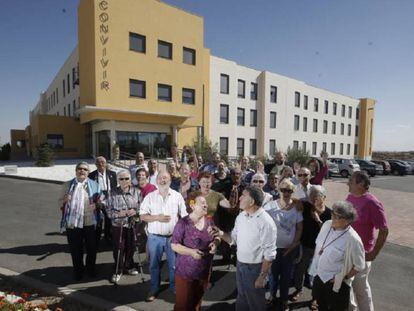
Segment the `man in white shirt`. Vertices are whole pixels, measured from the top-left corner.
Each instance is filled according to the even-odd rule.
[[[236,276],[238,296],[236,302],[236,310],[252,310],[257,311],[266,309],[265,300],[265,287],[272,262],[276,256],[276,241],[277,231],[275,223],[265,210],[261,207],[263,199],[263,193],[258,187],[247,187],[240,198],[240,209],[243,211],[237,216],[234,228],[230,234],[219,231],[217,235],[230,244],[237,244],[237,272]]]
[[[149,159],[151,160],[148,160],[148,169],[149,177],[148,175],[149,180],[149,184],[150,183],[156,186],[157,184],[156,179],[157,181],[158,169],[158,164],[157,160],[153,159]]]
[[[296,189],[291,197],[302,200],[307,200],[309,195],[309,193],[311,186],[310,182],[311,174],[309,169],[304,167],[303,167],[301,168],[300,168],[297,175],[299,180],[299,184],[296,187]]]
[[[151,302],[155,300],[160,288],[160,283],[161,261],[164,251],[165,251],[167,259],[169,272],[170,289],[174,292],[175,288],[174,277],[175,279],[175,254],[171,247],[171,237],[175,226],[179,219],[187,215],[185,203],[183,198],[180,193],[170,188],[171,180],[170,174],[166,171],[159,171],[157,178],[157,183],[158,189],[148,194],[142,203],[140,209],[140,215],[142,220],[148,223],[148,240],[149,264],[151,279],[151,289],[146,301]]]
[[[137,179],[136,178],[136,171],[140,168],[145,168],[146,171],[148,171],[148,167],[146,163],[145,164],[144,154],[141,152],[137,152],[136,155],[136,162],[135,164],[130,166],[129,169],[132,179],[132,184],[136,186],[138,183]]]

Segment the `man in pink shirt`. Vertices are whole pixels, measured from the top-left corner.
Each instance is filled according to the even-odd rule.
[[[364,245],[366,264],[366,268],[357,274],[352,284],[354,297],[351,297],[350,310],[354,310],[365,311],[374,311],[371,290],[368,281],[368,277],[371,267],[371,262],[375,260],[385,243],[388,235],[388,229],[387,222],[383,205],[373,194],[369,193],[370,180],[366,173],[358,171],[353,173],[348,184],[350,192],[346,200],[353,204],[356,210],[358,215],[357,219],[352,226],[359,235]],[[378,230],[378,234],[375,239],[375,231]]]

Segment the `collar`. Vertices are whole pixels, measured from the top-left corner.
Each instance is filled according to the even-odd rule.
[[[254,213],[250,215],[247,212],[243,211],[245,212],[245,216],[249,218],[256,218],[260,216],[264,211],[264,210],[261,206],[259,209],[254,212]]]

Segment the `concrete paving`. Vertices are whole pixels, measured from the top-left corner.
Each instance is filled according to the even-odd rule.
[[[72,279],[70,256],[65,236],[58,233],[60,215],[57,204],[59,185],[4,178],[0,178],[0,266],[60,287],[64,286],[92,296],[109,300],[117,305],[127,305],[138,310],[172,310],[175,296],[166,289],[154,303],[144,303],[149,287],[147,270],[145,266],[145,282],[142,283],[139,276],[125,276],[116,288],[108,280],[112,272],[113,261],[110,247],[106,246],[99,252],[97,261],[99,277],[91,279],[86,278],[81,283],[74,283]],[[414,297],[411,293],[411,287],[414,282],[414,249],[388,242],[383,251],[374,264],[371,279],[376,310],[412,310],[414,305]],[[372,192],[384,201],[390,221],[391,233],[395,230],[393,238],[413,246],[412,227],[414,217],[409,212],[409,202],[413,202],[413,193],[377,188],[372,188]],[[235,271],[233,266],[229,271],[225,266],[216,265],[213,272],[214,286],[204,297],[203,308],[210,310],[234,310],[235,288]],[[339,181],[327,181],[328,201],[343,199],[346,195],[346,185]],[[302,299],[310,298],[308,290]],[[295,309],[308,310],[297,305]]]

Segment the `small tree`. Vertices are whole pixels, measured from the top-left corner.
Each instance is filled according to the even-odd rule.
[[[10,159],[11,147],[10,143],[5,143],[0,149],[0,160],[5,161],[11,160]]]
[[[193,140],[193,146],[197,155],[202,155],[204,161],[210,161],[212,158],[212,154],[216,152],[218,152],[218,145],[217,143],[213,144],[210,140],[204,137],[200,140],[202,141]]]
[[[41,167],[46,167],[53,166],[54,162],[54,153],[52,149],[50,147],[48,143],[44,143],[37,147],[37,161],[34,165]]]
[[[287,153],[286,156],[286,161],[288,165],[293,166],[293,163],[296,162],[300,163],[302,166],[306,165],[309,160],[310,160],[310,156],[309,151],[304,150],[300,148],[296,149],[295,149],[288,147]]]

